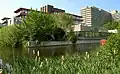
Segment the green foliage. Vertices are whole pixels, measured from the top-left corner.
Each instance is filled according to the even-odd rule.
[[[120,24],[120,22],[116,21],[112,21],[110,22],[109,22],[103,25],[105,26],[102,27],[106,28],[110,30],[114,29],[118,29],[118,27]]]
[[[119,57],[120,53],[120,45],[119,47],[120,43],[120,32],[119,34],[120,26],[120,22],[112,21],[114,22],[110,22],[112,23],[108,25],[110,29],[117,29],[118,31],[118,33],[114,34],[112,34],[108,37],[107,42],[108,43],[104,46],[103,50],[104,52],[102,53],[107,53],[107,55],[114,57],[112,58]]]
[[[21,24],[19,25],[15,25],[4,27],[3,26],[0,30],[0,45],[2,46],[6,46],[15,47],[22,44],[23,43],[24,43],[28,41],[33,40],[31,41],[38,40],[39,42],[43,41],[56,40],[60,41],[58,40],[65,40],[65,35],[66,35],[65,33],[70,29],[72,24],[73,24],[71,17],[66,14],[56,15],[39,12],[36,10],[32,10],[31,8],[31,11],[27,16],[26,18],[23,18],[23,20]]]
[[[0,45],[3,46],[8,46],[15,47],[20,44],[21,44],[22,40],[22,33],[16,28],[17,27],[12,25],[8,27],[2,27],[0,30]]]
[[[65,33],[63,29],[56,27],[57,28],[54,28],[53,32],[55,42],[56,41],[60,41],[65,40]]]
[[[56,14],[51,14],[54,18],[56,22],[55,21],[56,25],[54,25],[62,29],[66,32],[70,31],[71,29],[72,31],[72,27],[70,26],[74,25],[74,22],[72,16],[65,13],[60,13]]]
[[[77,37],[73,31],[71,30],[72,31],[68,32],[68,36],[67,34],[68,40],[70,40],[74,45],[76,43],[77,39]]]
[[[120,73],[119,68],[120,70],[120,65],[119,65],[120,63],[117,58],[115,59],[111,59],[111,57],[105,57],[104,55],[98,54],[91,54],[85,53],[87,54],[82,56],[82,55],[78,53],[77,55],[77,53],[71,56],[69,55],[58,57],[52,57],[48,58],[40,57],[35,59],[35,60],[23,57],[21,58],[16,58],[14,67],[11,73],[19,74],[17,73],[26,74],[118,74]],[[13,64],[12,61],[10,64],[14,65]]]
[[[69,30],[71,29],[71,25],[73,24],[71,16],[67,16],[69,15],[62,13],[64,14],[57,14],[59,15],[55,14],[48,14],[36,11],[32,11],[27,17],[25,21],[24,20],[23,24],[21,24],[20,28],[23,32],[24,30],[24,36],[25,38],[23,39],[28,40],[38,40],[39,42],[44,41],[55,40],[59,41],[60,40],[64,40],[65,33]]]
[[[108,37],[107,44],[100,49],[100,51],[94,54],[88,54],[86,51],[86,55],[77,54],[77,53],[71,56],[72,55],[68,55],[60,57],[53,57],[45,58],[41,57],[37,58],[34,60],[30,58],[22,58],[24,57],[14,59],[15,61],[15,63],[14,64],[12,59],[9,63],[13,66],[11,73],[12,74],[46,74],[120,74],[120,55],[120,35],[119,33],[117,34],[112,34]],[[16,35],[13,38],[13,39],[16,43],[18,40],[18,42],[22,41],[21,38],[20,38],[14,40],[15,37],[22,36],[20,35],[23,33],[27,34],[27,33],[31,34],[31,32],[27,32],[25,31],[21,32],[21,28],[18,33],[18,35],[15,31],[15,34],[13,34],[15,29],[16,32],[16,28],[11,26],[11,28],[5,27],[1,28],[0,33],[2,36],[0,37],[1,41],[5,39],[9,41],[7,37],[1,37],[4,36],[8,36],[10,35],[12,37],[11,34]],[[76,39],[74,32],[71,30],[70,31],[67,35],[68,39],[75,43]],[[63,32],[60,28],[58,31],[58,26],[52,33],[53,33],[54,31],[58,33],[54,33],[61,36],[61,33],[59,32]],[[45,28],[44,33],[45,33],[52,30],[51,28]],[[13,32],[9,32],[12,28]],[[10,44],[6,41],[5,42],[6,44]],[[31,31],[29,28],[27,31]],[[38,32],[38,36],[39,34],[41,32]],[[50,34],[51,36],[51,32],[47,34]],[[11,43],[13,42],[12,40]],[[63,37],[63,34],[62,36]]]
[[[120,34],[112,34],[108,37],[107,44],[102,48],[103,50],[102,49],[103,52],[102,53],[106,54],[108,56],[112,56],[113,58],[118,57],[119,57],[120,53],[120,45],[119,47],[120,43]]]
[[[49,34],[50,36],[54,27],[54,19],[48,14],[43,13],[36,11],[31,11],[31,13],[27,15],[26,20],[21,24],[20,29],[24,31],[25,32],[24,35],[27,39],[28,38],[27,40],[31,40],[29,39],[34,40],[38,40],[41,41],[48,40],[46,38]]]

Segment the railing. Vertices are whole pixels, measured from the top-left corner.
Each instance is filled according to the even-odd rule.
[[[36,41],[30,41],[32,42],[28,42],[28,47],[32,47],[43,46],[61,46],[74,44],[70,41],[43,41],[39,44],[36,43]],[[87,44],[92,43],[90,44],[95,43],[99,43],[101,39],[96,40],[98,39],[91,39],[85,40],[87,39],[83,39],[81,40],[77,40],[76,44]]]

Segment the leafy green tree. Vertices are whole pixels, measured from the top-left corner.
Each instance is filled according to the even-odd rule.
[[[108,37],[107,42],[108,43],[104,46],[103,50],[104,49],[102,53],[104,53],[108,55],[106,56],[110,56],[114,58],[119,57],[120,53],[120,45],[119,47],[120,43],[120,31],[119,33],[120,27],[120,23],[118,22],[117,21],[117,26],[114,26],[117,28],[114,28],[118,30],[118,33],[114,34],[112,34]]]
[[[54,18],[56,22],[55,21],[55,26],[57,26],[59,28],[63,29],[63,30],[65,33],[64,38],[67,38],[67,40],[71,40],[70,41],[75,38],[76,38],[75,34],[74,34],[72,25],[74,25],[74,21],[72,16],[66,13],[60,13],[56,14],[52,14],[52,15]],[[72,31],[73,34],[71,34]],[[67,36],[69,37],[66,37]],[[75,41],[76,43],[76,40]]]
[[[10,26],[1,28],[0,31],[0,45],[2,46],[6,46],[15,47],[19,45],[20,44],[22,44],[22,33],[13,25]]]
[[[74,44],[75,44],[77,40],[77,36],[76,36],[74,31],[72,30],[69,31],[71,32],[68,32],[67,36],[68,40],[72,42]]]
[[[120,24],[120,22],[116,21],[113,21],[109,22],[105,24],[104,24],[103,28],[104,27],[110,30],[115,29],[117,29]]]
[[[30,40],[30,38],[32,38],[31,40],[47,41],[50,40],[64,40],[61,38],[65,37],[63,36],[65,31],[65,33],[66,33],[73,28],[70,26],[73,25],[73,21],[72,17],[64,13],[56,14],[50,14],[39,12],[37,10],[35,11],[31,11],[31,13],[27,16],[25,21],[23,23],[21,27],[22,27],[22,30],[26,30],[23,32],[26,32],[24,37],[26,38],[24,39]],[[57,35],[59,36],[56,36]]]
[[[74,21],[72,16],[65,13],[60,13],[56,14],[52,14],[56,22],[55,21],[55,26],[56,26],[62,29],[66,32],[70,31],[71,29],[72,31],[72,25],[74,25]]]
[[[24,31],[25,33],[24,34],[25,40],[27,37],[27,40],[38,40],[40,41],[49,40],[45,38],[49,35],[50,36],[52,32],[52,30],[54,27],[54,22],[55,22],[53,18],[48,14],[47,14],[40,12],[39,13],[36,9],[36,11],[32,11],[27,15],[26,20],[24,20],[20,27],[20,29]]]
[[[65,33],[63,29],[56,27],[55,29],[54,27],[53,33],[54,31],[53,36],[54,34],[54,40],[57,41],[65,40]]]
[[[51,14],[50,14],[39,12],[36,10],[32,10],[32,8],[30,12],[25,19],[24,17],[23,20],[21,24],[19,25],[13,25],[5,27],[2,27],[0,30],[0,45],[3,46],[8,46],[15,47],[22,44],[25,40],[25,42],[33,40],[34,42],[34,40],[38,40],[39,42],[43,41],[56,40],[64,40],[67,32],[71,30],[72,30],[71,24],[72,25],[73,25],[73,21],[71,17],[72,16],[69,16],[65,14],[58,15],[54,14],[55,15]]]

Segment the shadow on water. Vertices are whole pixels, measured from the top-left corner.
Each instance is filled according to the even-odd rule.
[[[45,57],[50,56],[59,56],[69,54],[74,54],[76,52],[81,52],[79,53],[88,52],[97,48],[98,46],[99,48],[99,44],[80,44],[78,45],[73,45],[59,46],[55,46],[43,47],[29,48],[28,49],[29,56],[32,57],[39,56],[37,57],[42,56],[47,56]]]
[[[23,49],[22,47],[13,49],[10,48],[5,47],[7,48],[0,48],[0,57],[4,59],[2,60],[7,59],[11,59],[9,58],[13,56],[13,51],[14,49],[14,55],[17,56],[21,56],[34,57],[39,56],[37,57],[42,56],[47,56],[45,57],[54,56],[59,56],[67,54],[74,54],[76,52],[81,52],[79,53],[84,52],[88,52],[97,48],[98,46],[99,48],[99,44],[81,44],[77,45],[72,45],[60,46],[56,46],[42,47],[29,48],[25,48]]]
[[[15,49],[8,47],[4,47],[6,48],[0,48],[0,58],[4,59],[2,60],[13,59],[13,56],[17,57],[18,56],[28,56],[27,50],[26,50],[21,47],[17,48],[13,48]],[[13,54],[14,52],[14,56]]]

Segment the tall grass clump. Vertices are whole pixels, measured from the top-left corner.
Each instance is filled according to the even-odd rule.
[[[18,74],[16,73],[25,74],[97,74],[95,73],[100,74],[118,74],[120,73],[119,68],[120,70],[120,62],[116,61],[118,60],[107,58],[107,59],[100,55],[101,54],[97,55],[98,54],[94,55],[86,53],[86,55],[82,56],[79,54],[75,54],[71,56],[67,55],[69,56],[53,57],[46,58],[44,57],[39,57],[39,58],[34,60],[34,59],[20,57],[15,60],[16,63],[14,68],[12,69],[11,73],[13,73]],[[13,62],[10,62],[10,64],[13,64]]]

